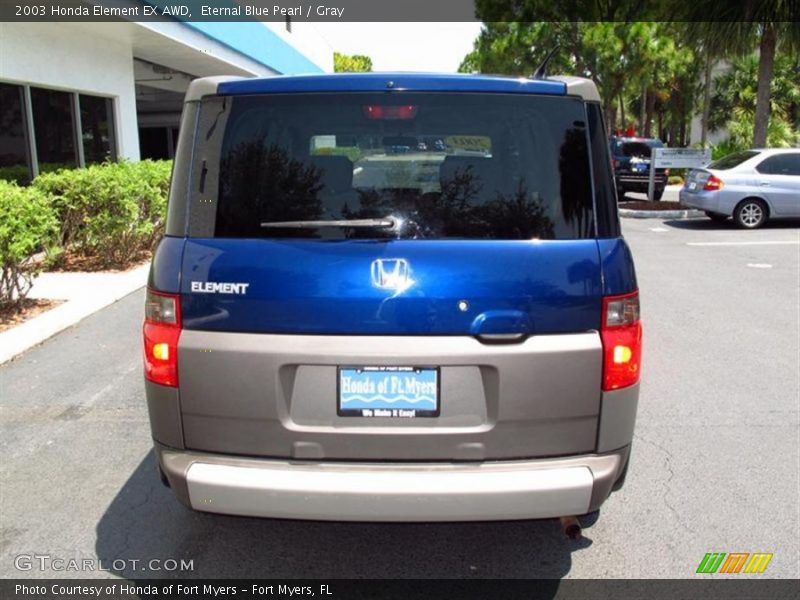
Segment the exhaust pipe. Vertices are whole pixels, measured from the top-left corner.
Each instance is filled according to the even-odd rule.
[[[581,525],[575,516],[565,516],[560,518],[560,522],[561,526],[568,538],[573,540],[577,540],[581,538]]]

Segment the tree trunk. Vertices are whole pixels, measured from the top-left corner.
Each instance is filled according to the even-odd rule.
[[[691,114],[686,114],[688,113],[685,102],[681,102],[678,114],[681,125],[681,146],[687,148],[691,141],[690,138],[689,140],[691,127]]]
[[[656,98],[655,94],[648,91],[647,97],[646,108],[646,114],[644,132],[644,137],[648,138],[652,137],[652,126],[653,114],[655,107]]]
[[[674,117],[670,120],[669,129],[669,145],[671,146],[675,145],[676,141],[676,137],[677,137],[675,132],[676,126]]]
[[[617,112],[617,108],[615,102],[610,102],[607,106],[608,121],[606,130],[608,135],[611,136],[615,135],[616,130]]]
[[[607,132],[608,132],[610,136],[613,132],[612,125],[612,109],[610,104],[606,104],[604,110],[603,117]]]
[[[647,93],[647,86],[644,84],[642,92],[641,105],[640,112],[639,135],[642,135],[644,130],[645,124],[646,115]]]
[[[753,143],[755,148],[766,147],[767,143],[767,133],[770,115],[770,88],[773,72],[776,44],[776,32],[773,23],[764,23],[760,43],[757,97]]]
[[[679,147],[686,147],[686,130],[687,132],[686,124],[686,120],[682,117],[680,121],[679,138]]]
[[[711,77],[712,69],[712,60],[711,53],[706,49],[706,59],[704,79],[703,108],[701,122],[701,144],[704,149],[706,146],[709,124],[711,93],[711,89],[712,81]]]
[[[625,111],[624,100],[624,95],[623,90],[620,90],[619,95],[620,112],[621,118],[621,127],[623,131],[627,128]]]

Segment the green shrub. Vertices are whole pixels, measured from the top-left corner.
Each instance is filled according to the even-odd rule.
[[[12,182],[0,181],[0,305],[17,304],[25,298],[30,289],[33,278],[40,269],[41,261],[33,261],[33,255],[43,250],[48,250],[53,242],[57,227],[55,212],[46,195],[39,190],[29,187],[21,187]]]
[[[30,172],[28,166],[24,165],[16,165],[0,167],[0,180],[15,182],[20,185],[26,185],[30,183]],[[63,163],[39,163],[39,174],[48,173],[66,169],[76,169],[74,165]]]
[[[746,145],[738,144],[729,139],[725,139],[717,144],[711,146],[712,152],[712,161],[715,161],[729,154],[747,149]]]
[[[24,185],[30,182],[30,173],[27,165],[12,165],[10,166],[0,167],[0,180],[7,182],[14,182],[20,185]]]
[[[33,187],[49,195],[59,219],[59,245],[81,254],[95,257],[108,264],[125,264],[143,250],[150,249],[162,234],[165,221],[171,166],[169,161],[145,161],[136,163],[122,162],[93,165],[84,169],[68,170],[42,174],[34,180]]]
[[[46,163],[40,162],[38,165],[38,170],[39,174],[46,173],[56,172],[62,170],[72,170],[77,168],[75,164],[67,163]]]

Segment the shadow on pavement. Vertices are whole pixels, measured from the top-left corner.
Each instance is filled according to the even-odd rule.
[[[746,232],[747,230],[738,228],[731,219],[721,222],[714,221],[704,217],[684,219],[666,220],[662,224],[678,229],[700,231],[725,231],[725,230]],[[760,230],[781,230],[785,229],[790,230],[800,228],[800,220],[788,219],[767,221]]]
[[[97,526],[96,554],[113,573],[124,578],[198,577],[220,578],[563,578],[571,569],[571,553],[588,547],[593,542],[585,537],[577,541],[566,538],[556,520],[433,524],[340,523],[242,518],[198,513],[182,506],[160,482],[156,472],[154,455],[151,451],[142,461],[110,504]],[[146,564],[152,559],[168,560],[193,560],[193,569],[185,571],[157,570],[158,564],[151,568]],[[590,526],[594,521],[590,517],[583,525]]]

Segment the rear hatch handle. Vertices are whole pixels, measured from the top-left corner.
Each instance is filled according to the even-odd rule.
[[[479,334],[475,336],[479,342],[486,344],[504,344],[519,343],[524,341],[528,337],[528,333],[522,332],[517,333],[501,333]]]

